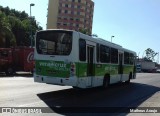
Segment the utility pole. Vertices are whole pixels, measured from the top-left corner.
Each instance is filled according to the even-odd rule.
[[[32,21],[31,8],[32,6],[36,6],[34,5],[36,4],[32,3],[30,5],[30,38],[31,44],[31,48],[33,47],[33,43],[32,40],[33,42],[32,29]]]
[[[116,36],[111,36],[111,41],[112,43],[112,38]]]

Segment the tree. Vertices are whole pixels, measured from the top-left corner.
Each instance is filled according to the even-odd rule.
[[[29,15],[24,11],[20,12],[15,10],[16,9],[11,9],[8,7],[2,8],[4,7],[0,6],[0,14],[1,12],[0,21],[0,47],[6,47],[4,46],[10,47],[11,45],[15,45],[16,42],[18,47],[19,46],[23,45],[26,46],[30,46],[31,41],[30,38],[30,26],[32,23],[32,32],[33,36],[35,34],[37,30],[42,30],[42,27],[38,25],[40,24],[34,19],[30,20],[29,17]],[[5,44],[4,43],[4,42],[8,44],[7,45]],[[34,40],[33,41],[34,43]]]
[[[149,48],[145,50],[146,54],[147,55],[143,58],[146,60],[154,61],[154,57],[159,53],[157,53],[150,48]]]
[[[23,44],[23,38],[25,37],[24,34],[25,36],[25,31],[21,20],[18,18],[14,16],[8,16],[9,22],[11,25],[11,29],[15,36],[16,37],[17,45],[21,45],[22,42]]]
[[[15,46],[16,44],[16,40],[14,35],[12,31],[11,30],[11,26],[8,20],[8,19],[5,14],[0,12],[0,47],[6,47]]]
[[[96,34],[92,34],[92,38],[93,37],[97,38],[99,36]]]
[[[92,33],[88,30],[90,29],[83,28],[80,28],[79,31],[80,32],[84,34],[90,35]]]

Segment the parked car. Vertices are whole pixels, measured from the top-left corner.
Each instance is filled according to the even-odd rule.
[[[156,72],[159,73],[160,73],[160,69],[157,69]]]

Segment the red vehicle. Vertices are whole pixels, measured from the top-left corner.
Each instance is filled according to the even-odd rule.
[[[33,72],[34,64],[33,56],[34,54],[34,48],[22,47],[18,47],[14,48],[0,48],[0,72],[5,72],[7,76],[8,75],[12,75],[17,71]]]

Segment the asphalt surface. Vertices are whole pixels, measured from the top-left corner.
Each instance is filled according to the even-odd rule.
[[[157,108],[160,107],[160,74],[141,73],[137,74],[137,75],[137,79],[132,80],[129,85],[123,83],[111,85],[108,89],[105,90],[101,88],[97,88],[81,90],[74,89],[70,86],[66,86],[50,85],[42,83],[35,83],[32,76],[27,74],[24,75],[20,74],[13,77],[6,77],[4,74],[0,75],[0,107],[44,107],[49,109],[49,112],[56,112],[54,115],[76,115],[73,113],[71,114],[62,112],[53,108],[65,107],[69,107],[71,111],[76,111],[83,108],[82,112],[84,116],[84,110],[86,115],[123,115],[127,115],[131,116],[133,115],[137,115],[137,113],[128,113],[127,107],[133,108],[146,107],[153,107]],[[99,113],[95,113],[99,111],[98,107],[104,108],[108,107],[113,112],[117,112],[113,114],[107,112]],[[140,113],[140,115],[160,115],[160,114],[156,113]],[[40,114],[43,115],[53,115],[53,114]],[[94,113],[87,113],[88,110]],[[27,113],[22,115],[28,115]],[[39,115],[38,113],[33,115]],[[77,115],[83,115],[81,114],[76,114]]]

